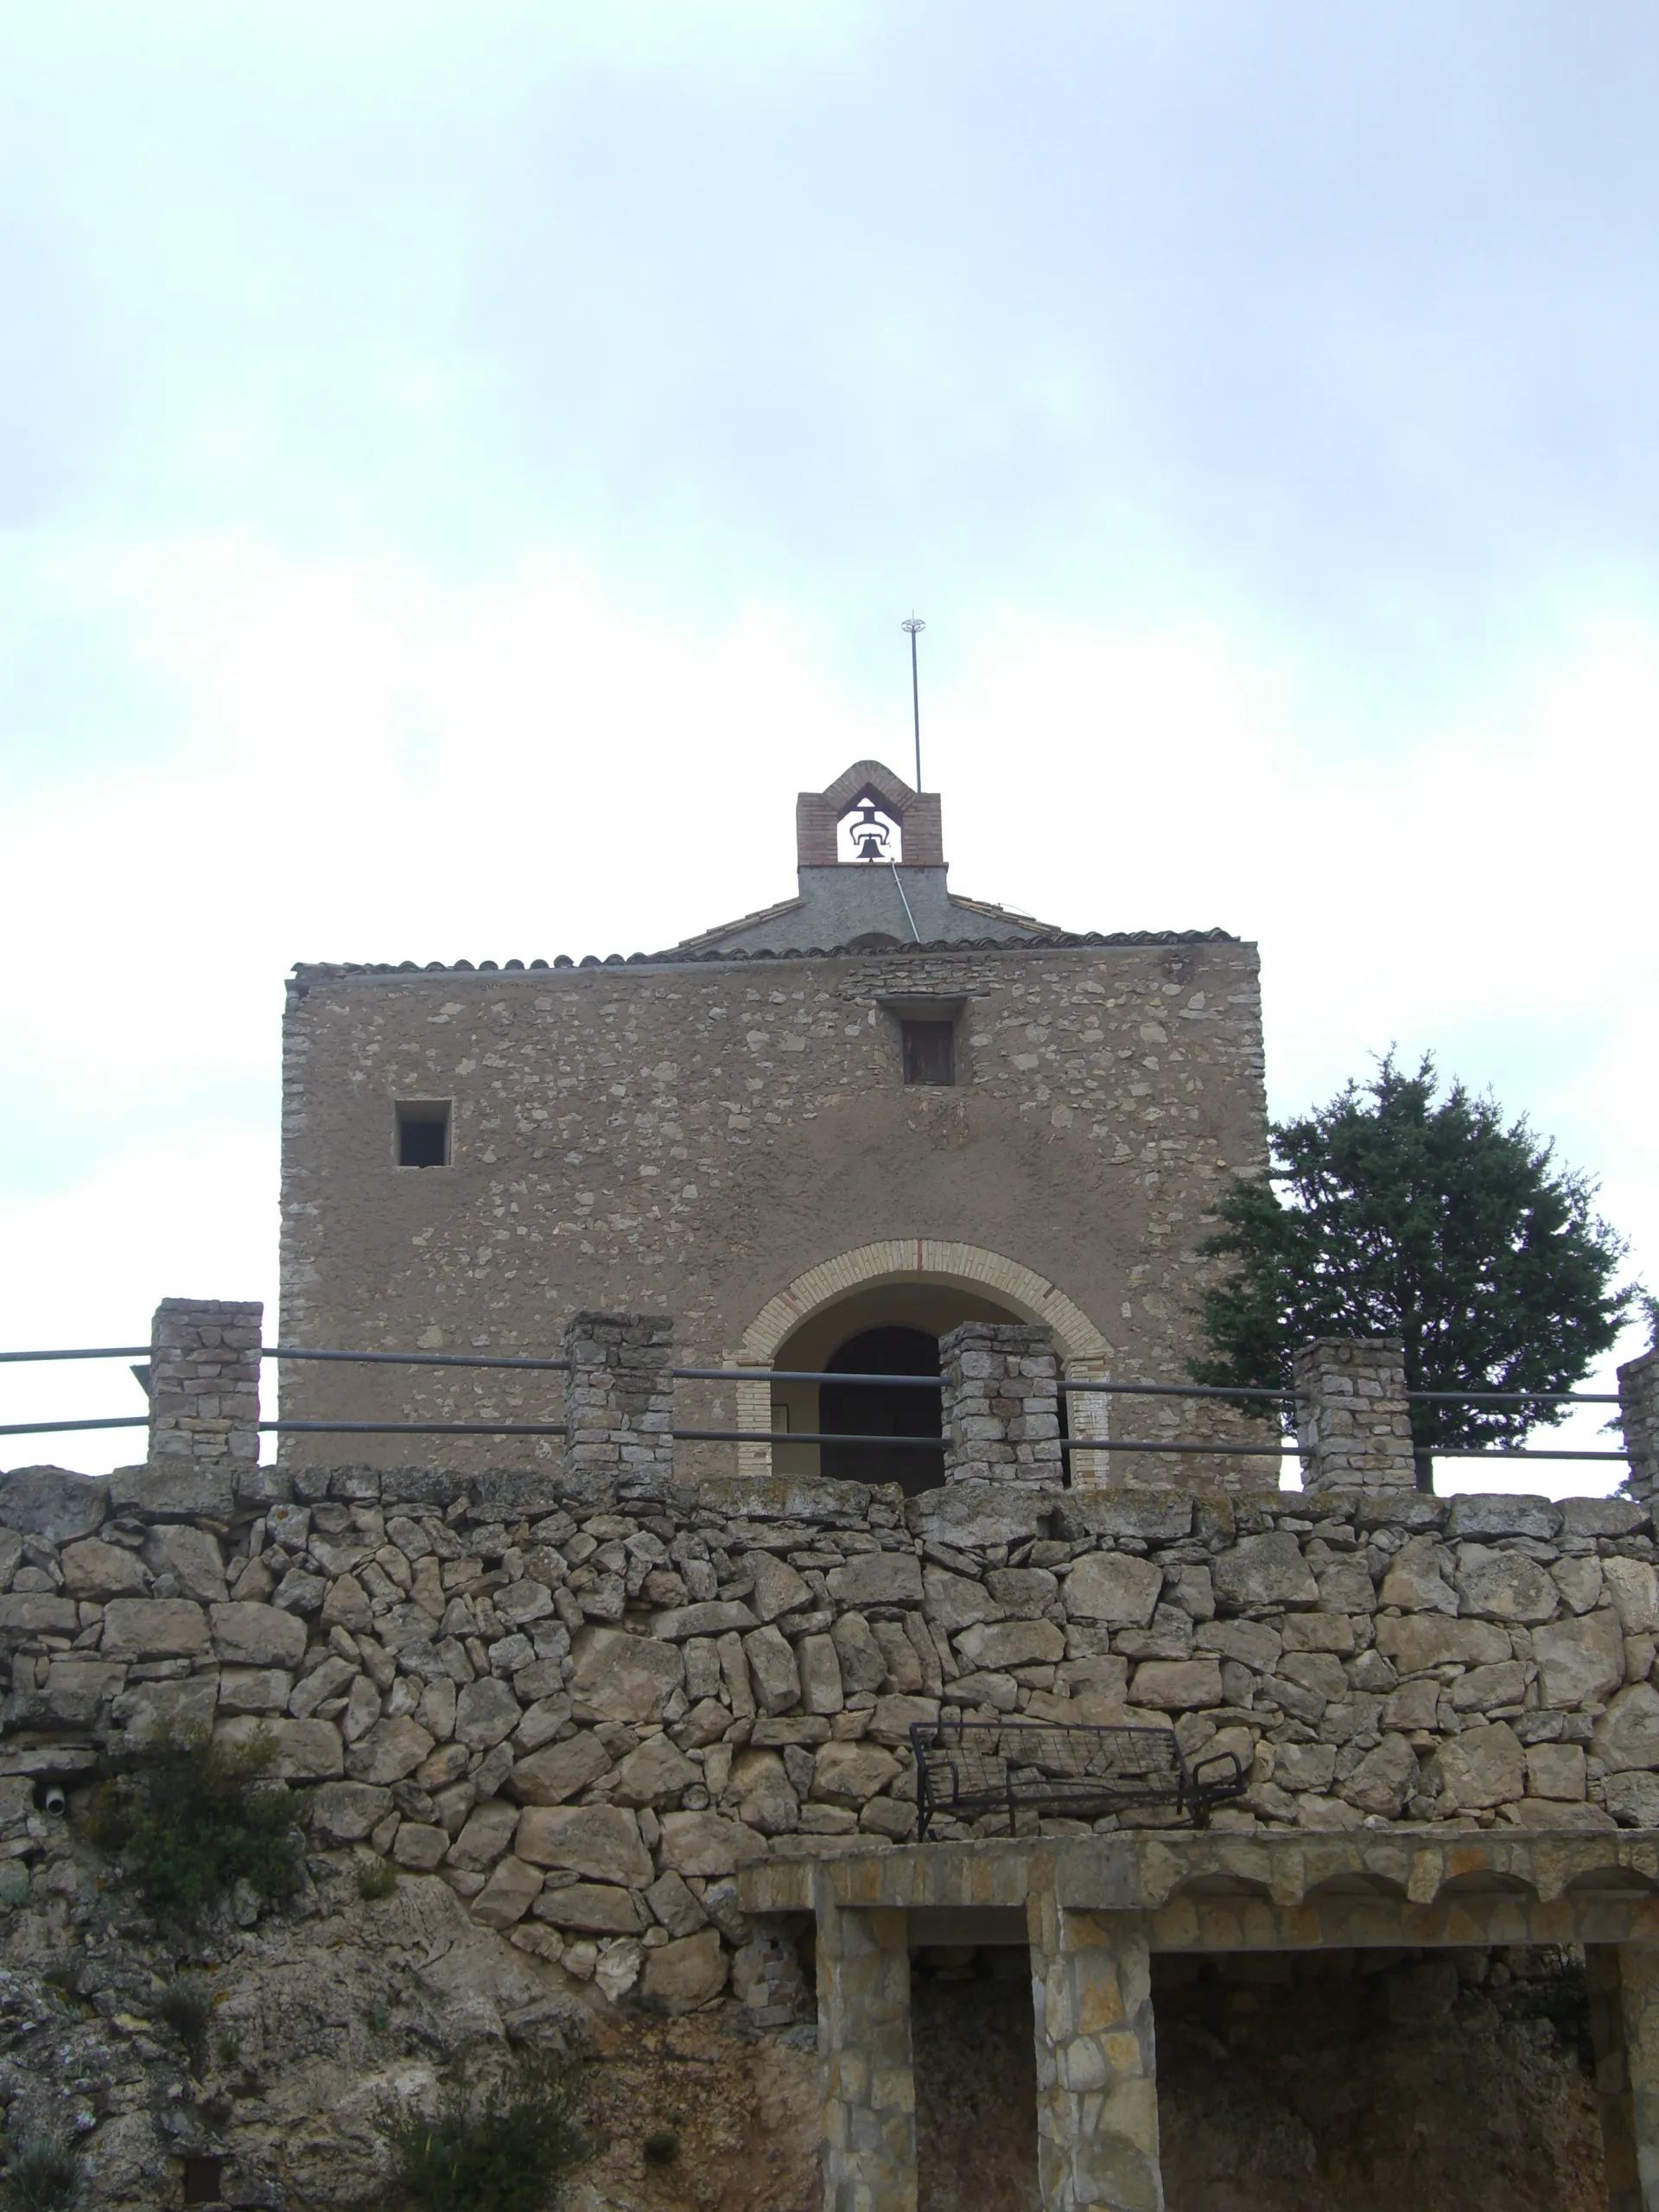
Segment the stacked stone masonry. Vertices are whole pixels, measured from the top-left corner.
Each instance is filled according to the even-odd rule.
[[[1659,1826],[1659,1554],[1648,1509],[1630,1500],[1331,1493],[1228,1500],[956,1483],[919,1496],[815,1480],[676,1486],[651,1466],[575,1477],[160,1462],[94,1480],[51,1469],[18,1471],[0,1483],[0,1632],[8,1661],[1,1854],[29,1869],[42,1862],[30,1777],[76,1772],[178,1732],[272,1737],[281,1774],[309,1783],[315,1848],[383,1853],[404,1869],[437,1872],[482,1923],[573,1972],[693,2006],[719,1993],[747,1937],[733,1906],[732,1877],[758,1862],[858,1853],[914,1834],[909,1726],[940,1714],[1173,1725],[1186,1753],[1232,1751],[1251,1777],[1244,1801],[1216,1816],[1225,1829],[1324,1833],[1394,1824],[1556,1830]]]

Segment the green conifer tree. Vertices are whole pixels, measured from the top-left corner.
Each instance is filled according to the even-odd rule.
[[[1229,1279],[1205,1293],[1202,1313],[1210,1355],[1190,1363],[1192,1378],[1205,1384],[1289,1388],[1294,1348],[1319,1336],[1402,1339],[1409,1391],[1569,1391],[1613,1344],[1638,1291],[1612,1287],[1626,1245],[1593,1211],[1594,1183],[1553,1165],[1553,1149],[1522,1119],[1505,1128],[1496,1103],[1454,1082],[1440,1098],[1432,1057],[1408,1074],[1389,1055],[1370,1084],[1350,1083],[1331,1103],[1302,1118],[1270,1125],[1271,1165],[1265,1178],[1235,1178],[1217,1209],[1224,1225],[1201,1249],[1237,1262]],[[1512,1445],[1563,1410],[1545,1404],[1498,1407],[1417,1401],[1410,1410],[1419,1489],[1431,1489],[1433,1452]]]

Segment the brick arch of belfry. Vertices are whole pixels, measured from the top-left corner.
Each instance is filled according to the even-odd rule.
[[[1048,1326],[1052,1333],[1065,1376],[1071,1380],[1105,1380],[1109,1371],[1113,1347],[1080,1307],[1053,1282],[1007,1255],[965,1243],[924,1238],[880,1240],[842,1253],[804,1272],[766,1302],[745,1332],[735,1355],[736,1365],[771,1368],[784,1342],[810,1317],[861,1289],[908,1281],[950,1286],[1007,1304],[1019,1319]],[[771,1430],[771,1385],[758,1381],[736,1385],[738,1427]],[[1083,1394],[1069,1402],[1069,1421],[1072,1435],[1107,1435],[1109,1400],[1104,1395]],[[739,1474],[765,1477],[772,1471],[770,1443],[739,1445]]]

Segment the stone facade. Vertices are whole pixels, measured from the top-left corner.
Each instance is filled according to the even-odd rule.
[[[301,967],[291,980],[284,1033],[283,1338],[322,1349],[544,1352],[576,1309],[673,1311],[688,1365],[748,1359],[781,1309],[791,1331],[812,1325],[810,1281],[855,1325],[905,1318],[904,1296],[936,1335],[969,1319],[1055,1324],[1065,1373],[1169,1381],[1196,1349],[1194,1304],[1217,1264],[1198,1255],[1217,1193],[1266,1158],[1256,951],[1218,932],[1081,938],[948,899],[920,944],[856,925],[888,869],[806,868],[783,950],[751,948],[735,926],[648,958],[499,967]],[[545,1377],[294,1363],[282,1372],[283,1414],[294,1419],[537,1421],[559,1417]],[[359,1447],[384,1465],[421,1457],[465,1469],[547,1460],[553,1448],[531,1438],[412,1443],[387,1437]],[[905,1082],[902,1024],[918,1016],[954,1025],[955,1084]],[[446,1165],[398,1166],[397,1107],[448,1114]],[[1213,1438],[1248,1433],[1228,1409],[1146,1402],[1157,1434]],[[739,1426],[736,1389],[717,1383],[685,1395],[690,1426]],[[1116,1484],[1200,1479],[1185,1467],[1121,1454],[1099,1470]],[[771,1446],[682,1455],[691,1471],[766,1472]],[[326,1437],[287,1437],[284,1458],[324,1465],[340,1456]],[[817,1472],[815,1446],[782,1446],[779,1471]],[[1247,1476],[1226,1460],[1201,1470],[1205,1488]],[[796,1405],[794,1427],[816,1432],[815,1403]]]

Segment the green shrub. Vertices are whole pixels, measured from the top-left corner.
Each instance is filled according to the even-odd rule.
[[[72,2145],[55,2133],[35,2133],[22,2136],[9,2153],[5,2178],[5,2201],[11,2212],[63,2212],[79,2199],[83,2178],[79,2158]]]
[[[391,2114],[385,2124],[396,2161],[393,2200],[429,2212],[552,2212],[572,2172],[588,2156],[588,2146],[576,2118],[580,2075],[576,2063],[562,2056],[524,2059],[492,2087],[469,2091],[464,2082],[449,2093],[435,2121]]]
[[[145,1902],[156,1910],[190,1913],[241,1880],[264,1898],[291,1895],[301,1881],[302,1844],[296,1832],[296,1799],[282,1783],[266,1777],[275,1747],[266,1737],[228,1751],[205,1741],[176,1741],[99,1788],[84,1818],[92,1840],[124,1859]]]
[[[358,1859],[355,1870],[355,1880],[359,1897],[366,1901],[382,1900],[396,1892],[398,1881],[397,1870],[390,1861],[378,1857]]]
[[[182,2044],[196,2075],[201,2074],[206,2063],[208,2031],[213,1999],[207,1984],[194,1975],[181,1975],[168,1984],[156,2006],[157,2015]]]

